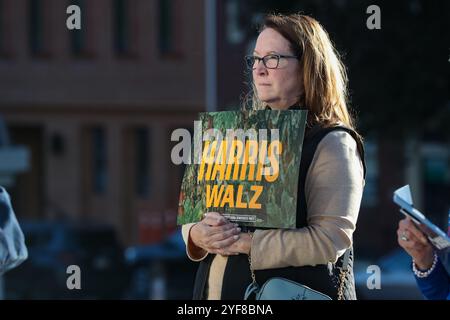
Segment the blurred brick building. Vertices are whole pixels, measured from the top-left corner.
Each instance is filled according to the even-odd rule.
[[[242,76],[244,39],[235,34],[233,41],[226,42],[226,32],[239,32],[239,30],[217,30],[225,35],[216,37],[217,33],[206,35],[207,23],[217,24],[231,14],[236,15],[236,1],[229,1],[231,5],[220,3],[206,9],[204,0],[94,0],[0,0],[0,114],[5,119],[14,143],[28,146],[31,153],[31,170],[20,175],[11,191],[18,217],[22,219],[67,219],[71,221],[107,223],[116,227],[124,243],[151,242],[159,240],[167,232],[174,229],[179,188],[183,170],[182,166],[174,166],[170,160],[171,141],[170,134],[174,128],[191,128],[198,112],[206,110],[208,101],[217,105],[230,105],[239,98],[233,94],[242,88]],[[68,30],[66,9],[71,3],[81,7],[81,30]],[[220,90],[221,82],[208,89],[207,77],[212,75],[232,84],[232,89]],[[212,53],[222,50],[220,55],[207,59],[207,36],[212,39]],[[204,17],[208,9],[214,11],[214,18],[208,22]],[[210,63],[212,70],[206,70],[207,60],[220,66]],[[233,53],[228,59],[226,50]],[[216,41],[224,41],[222,45],[217,45]]]
[[[237,0],[50,0],[0,0],[0,115],[5,119],[14,143],[26,145],[31,153],[31,169],[18,177],[15,187],[11,191],[18,217],[22,219],[64,219],[105,223],[115,226],[125,244],[158,241],[166,233],[175,228],[176,210],[183,167],[173,165],[170,160],[172,130],[179,127],[192,128],[199,111],[236,108],[246,88],[244,82],[248,81],[242,57],[251,50],[255,36],[255,25],[260,15],[248,7],[246,2]],[[411,183],[419,207],[431,215],[446,212],[450,185],[448,144],[435,144],[418,139],[410,141],[381,140],[375,136],[366,138],[368,170],[367,183],[355,239],[359,255],[380,255],[396,247],[395,231],[400,215],[392,201],[392,191],[406,183]],[[82,12],[82,29],[69,31],[66,27],[66,8],[71,4],[80,5]]]

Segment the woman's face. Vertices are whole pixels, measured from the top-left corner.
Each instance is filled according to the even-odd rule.
[[[265,67],[262,61],[256,60],[253,72],[253,79],[257,94],[259,99],[267,104],[274,109],[286,109],[298,102],[302,89],[302,81],[300,76],[299,63],[298,59],[292,58],[280,58],[278,68],[274,69],[269,69]],[[266,28],[259,34],[253,55],[261,58],[270,54],[276,54],[292,56],[293,54],[288,41],[280,34],[275,30],[271,28]]]

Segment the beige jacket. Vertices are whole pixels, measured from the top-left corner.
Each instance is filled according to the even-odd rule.
[[[308,210],[308,227],[292,230],[256,230],[253,237],[251,249],[252,266],[257,270],[292,266],[317,265],[336,261],[352,244],[352,236],[355,229],[364,185],[363,168],[355,141],[348,132],[334,131],[325,136],[319,144],[306,177],[305,186],[306,199]],[[216,255],[212,262],[207,286],[208,294],[208,299],[220,299],[223,275],[227,260],[226,256]],[[208,253],[201,257],[193,257],[192,243],[189,238],[190,229],[195,224],[187,224],[182,227],[183,238],[187,246],[187,256],[194,261],[202,261]]]

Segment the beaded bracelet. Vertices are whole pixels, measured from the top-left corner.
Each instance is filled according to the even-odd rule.
[[[425,278],[429,276],[435,268],[438,260],[436,253],[434,253],[434,256],[432,265],[428,270],[424,271],[419,270],[416,265],[415,261],[413,258],[412,268],[415,275],[419,278]]]

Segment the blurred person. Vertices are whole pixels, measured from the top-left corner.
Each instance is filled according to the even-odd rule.
[[[363,191],[365,170],[362,141],[354,126],[352,118],[347,108],[347,80],[344,66],[323,27],[314,19],[304,15],[295,14],[291,15],[266,15],[252,55],[245,58],[253,77],[252,85],[253,89],[248,96],[253,109],[271,109],[275,110],[306,109],[308,114],[300,168],[297,207],[297,230],[268,229],[245,230],[230,222],[217,212],[207,212],[201,222],[183,225],[182,231],[188,256],[191,260],[200,262],[194,287],[193,299],[243,299],[246,289],[252,282],[250,264],[255,273],[257,281],[261,285],[269,278],[282,277],[295,281],[327,295],[334,299],[356,299],[352,266],[353,254],[351,248]],[[346,260],[350,261],[348,273],[344,276],[342,296],[337,294],[339,265],[348,251]]]
[[[11,269],[16,267],[26,260],[28,256],[27,247],[26,249],[24,236],[16,218],[12,206],[10,197],[6,190],[2,187],[0,187],[0,275]]]
[[[450,275],[439,256],[424,234],[418,229],[410,218],[405,218],[400,221],[397,231],[398,241],[399,245],[412,257],[412,269],[418,286],[425,298],[432,300],[450,300]],[[447,256],[450,252],[447,250]]]

